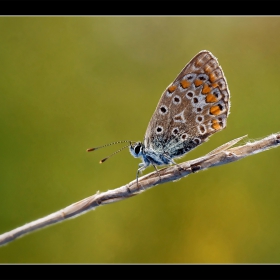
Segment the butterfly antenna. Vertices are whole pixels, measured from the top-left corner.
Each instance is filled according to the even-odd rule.
[[[114,155],[118,153],[124,149],[130,146],[132,144],[128,144],[130,145],[125,146],[113,153],[107,157],[101,160],[100,160],[99,164],[100,162],[100,164],[104,162],[108,159]]]
[[[128,142],[131,144],[132,143],[134,143],[134,141],[124,140],[120,140],[122,141],[118,141],[107,144],[100,146],[92,148],[87,149],[87,152],[94,151],[101,148],[109,146],[116,144]]]

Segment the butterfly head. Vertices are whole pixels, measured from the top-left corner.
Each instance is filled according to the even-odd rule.
[[[136,157],[141,157],[143,156],[143,152],[145,147],[143,143],[139,142],[133,142],[135,143],[131,143],[130,147],[129,145],[129,150],[133,157],[138,158]]]

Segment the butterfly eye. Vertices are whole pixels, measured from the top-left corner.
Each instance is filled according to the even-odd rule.
[[[138,155],[141,149],[141,145],[140,144],[136,144],[138,145],[134,148],[135,153]]]
[[[140,145],[136,146],[134,150],[136,154],[139,154],[140,150],[140,146],[138,146]]]

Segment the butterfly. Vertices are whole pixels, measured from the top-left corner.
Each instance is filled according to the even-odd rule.
[[[143,142],[123,141],[114,142],[109,144],[86,150],[91,151],[107,146],[119,143],[129,142],[129,145],[124,147],[99,162],[102,163],[113,155],[127,147],[133,156],[142,160],[137,171],[136,177],[138,185],[139,172],[151,165],[157,170],[156,166],[176,164],[174,159],[179,158],[203,143],[213,134],[225,128],[230,109],[230,94],[225,76],[221,67],[218,62],[217,58],[209,51],[203,50],[191,59],[182,70],[175,79],[164,91],[151,118],[146,131]]]

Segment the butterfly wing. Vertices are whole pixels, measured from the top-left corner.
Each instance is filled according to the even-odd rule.
[[[167,155],[171,158],[179,157],[207,140],[212,134],[225,128],[230,106],[230,95],[225,76],[216,58],[208,51],[205,50],[198,53],[183,69],[174,81],[166,88],[161,97],[149,123],[145,134],[144,143],[145,147]]]

